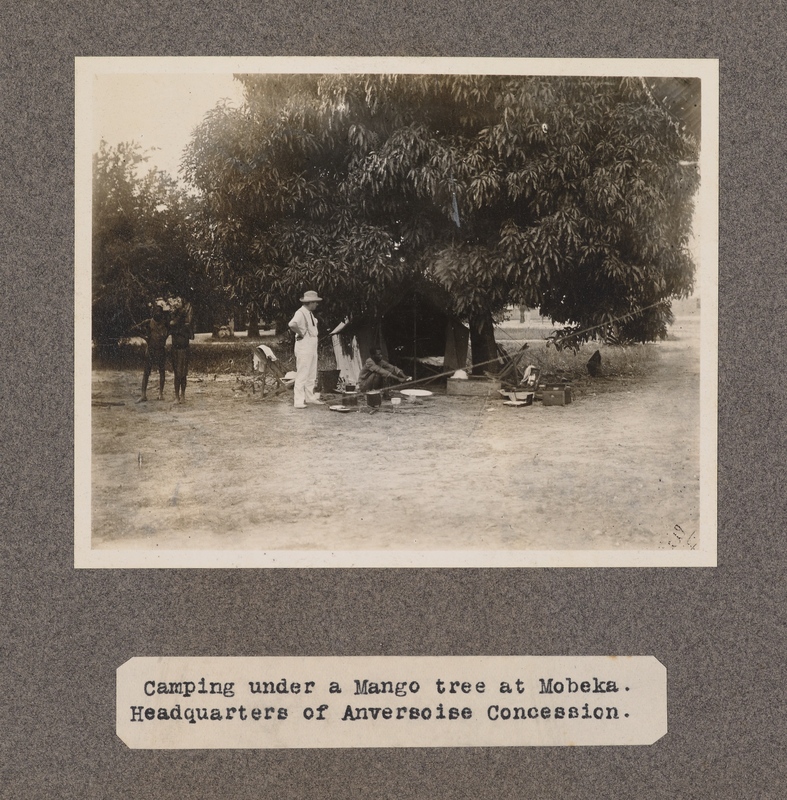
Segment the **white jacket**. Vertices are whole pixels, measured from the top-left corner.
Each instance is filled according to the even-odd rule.
[[[318,338],[318,327],[317,322],[314,316],[305,306],[301,306],[295,313],[293,317],[288,324],[289,328],[294,331],[299,338],[303,339],[311,337]]]

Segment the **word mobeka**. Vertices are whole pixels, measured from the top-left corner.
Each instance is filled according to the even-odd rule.
[[[564,692],[571,693],[613,693],[619,691],[615,681],[607,680],[601,680],[595,677],[588,681],[579,682],[574,680],[567,676],[564,681],[557,680],[550,678],[546,680],[542,678],[539,679],[540,687],[539,694],[560,694]]]

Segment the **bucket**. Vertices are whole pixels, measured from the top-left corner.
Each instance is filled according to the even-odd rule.
[[[340,370],[320,370],[318,374],[318,388],[319,392],[328,394],[335,393],[340,375]]]
[[[374,408],[380,407],[382,403],[382,394],[378,391],[371,391],[366,393],[367,406]]]

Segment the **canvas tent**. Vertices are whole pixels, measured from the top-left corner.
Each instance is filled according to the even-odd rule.
[[[381,348],[385,358],[415,378],[424,377],[430,372],[444,372],[465,368],[468,354],[469,330],[452,312],[448,294],[426,283],[401,289],[391,296],[378,317],[362,317],[348,322],[331,337],[337,366],[344,380],[355,383],[371,348],[377,346]]]

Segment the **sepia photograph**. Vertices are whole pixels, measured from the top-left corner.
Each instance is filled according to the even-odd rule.
[[[559,567],[716,566],[716,512],[718,163],[718,62],[711,60],[272,58],[78,58],[76,64],[75,566],[80,567]]]

